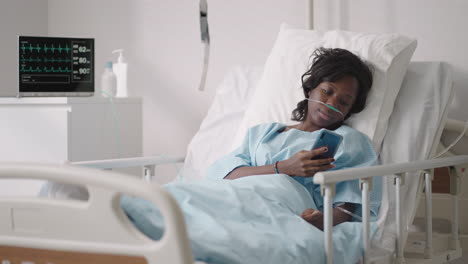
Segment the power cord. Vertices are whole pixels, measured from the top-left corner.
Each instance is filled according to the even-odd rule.
[[[437,154],[434,158],[437,158],[441,156],[447,152],[454,146],[458,143],[458,142],[465,134],[468,128],[468,119],[465,123],[463,131],[460,134],[447,148]]]
[[[116,109],[115,104],[113,99],[113,95],[112,95],[105,91],[102,91],[102,94],[109,99],[109,100],[111,107],[112,116],[113,116],[115,134],[116,136],[114,137],[115,141],[115,145],[117,149],[117,158],[121,158],[122,156],[120,141],[121,143],[120,133],[121,135],[120,130],[119,121],[118,117],[116,113]]]

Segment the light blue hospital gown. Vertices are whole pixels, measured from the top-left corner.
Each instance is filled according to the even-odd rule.
[[[259,166],[272,164],[276,162],[288,159],[301,150],[311,150],[321,130],[310,132],[294,129],[290,129],[284,132],[280,132],[287,126],[279,123],[272,123],[258,125],[249,129],[242,145],[234,151],[215,162],[208,170],[207,179],[222,179],[236,168],[243,166]],[[335,157],[334,168],[329,170],[336,170],[348,168],[365,167],[375,165],[379,162],[377,156],[370,141],[367,136],[348,126],[344,125],[333,131],[343,136],[343,141],[337,151]],[[361,204],[361,193],[358,180],[338,183],[336,187],[336,194],[333,201],[335,205],[341,203],[345,202]],[[320,185],[313,184],[313,178],[293,177],[296,181],[305,186],[310,193],[318,209],[323,210],[323,200],[320,190]],[[371,212],[374,217],[377,215],[380,205],[381,193],[381,179],[377,178],[374,182],[371,200]],[[357,210],[359,214],[360,209],[358,205]]]
[[[277,161],[287,159],[299,151],[311,149],[320,131],[308,132],[292,129],[282,132],[286,125],[276,123],[260,125],[250,128],[243,143],[238,149],[217,161],[208,170],[207,179],[196,182],[175,182],[163,186],[176,200],[183,212],[192,247],[194,258],[210,263],[227,264],[250,264],[267,263],[272,264],[295,263],[325,263],[323,232],[302,219],[299,215],[307,208],[322,209],[323,204],[319,186],[313,184],[312,178],[291,177],[284,174],[274,174],[250,176],[232,180],[222,180],[226,175],[239,166],[257,166],[271,164]],[[343,126],[334,131],[343,136],[343,141],[335,156],[335,169],[368,166],[377,164],[377,157],[368,138],[359,132],[347,126]],[[122,208],[137,228],[149,237],[156,240],[160,239],[163,233],[164,226],[160,212],[154,205],[138,197],[123,196],[121,203]],[[362,236],[362,225],[358,222],[346,222],[333,227],[334,263],[353,263],[358,260],[361,254]],[[357,181],[338,183],[334,203],[348,202],[358,204],[362,203]],[[372,215],[376,216],[380,203],[381,188],[379,180],[374,180],[374,186],[371,198]]]

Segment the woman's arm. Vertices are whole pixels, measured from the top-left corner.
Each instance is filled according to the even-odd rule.
[[[230,179],[232,180],[244,177],[253,175],[274,174],[276,173],[274,168],[274,164],[270,164],[272,165],[256,166],[258,167],[252,166],[245,166],[239,167],[235,169],[227,175],[224,179]]]
[[[323,230],[324,225],[323,221],[323,213],[320,211],[309,208],[304,211],[301,215],[302,218],[306,221],[318,228],[318,229]],[[336,208],[333,208],[333,226],[335,226],[339,224],[344,222],[352,220],[352,216]],[[345,204],[338,206],[350,212],[353,212],[355,208],[354,204],[350,203],[345,203]]]
[[[326,147],[320,148],[309,151],[304,150],[297,153],[289,159],[278,162],[277,167],[279,173],[286,174],[291,176],[312,177],[316,172],[330,169],[334,167],[331,163],[335,159],[313,159],[314,157],[327,151]],[[235,179],[247,176],[267,174],[275,174],[274,164],[268,164],[270,165],[258,166],[242,166],[235,169],[228,174],[224,179]]]

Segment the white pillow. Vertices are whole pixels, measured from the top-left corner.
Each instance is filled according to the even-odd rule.
[[[297,29],[293,29],[283,24],[273,48],[266,62],[264,71],[238,130],[231,149],[239,147],[248,128],[257,124],[269,122],[279,122],[287,124],[296,123],[291,118],[291,112],[304,97],[301,82],[301,77],[309,68],[313,59],[311,56],[314,50],[322,46],[326,48],[341,48],[346,49],[354,53],[374,67],[374,81],[364,110],[348,119],[348,124],[369,136],[378,152],[385,133],[389,117],[393,109],[393,105],[411,57],[417,45],[416,40],[398,34],[371,34],[340,31],[333,31],[325,32]]]

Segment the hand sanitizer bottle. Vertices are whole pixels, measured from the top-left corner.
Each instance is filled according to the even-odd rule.
[[[106,62],[104,71],[101,77],[101,92],[104,97],[115,97],[117,92],[117,80],[112,68],[112,63],[113,62],[110,61]]]
[[[127,82],[127,63],[123,55],[123,49],[118,49],[113,51],[113,53],[118,53],[119,55],[117,62],[113,64],[113,70],[117,78],[117,97],[127,97],[128,95]]]

